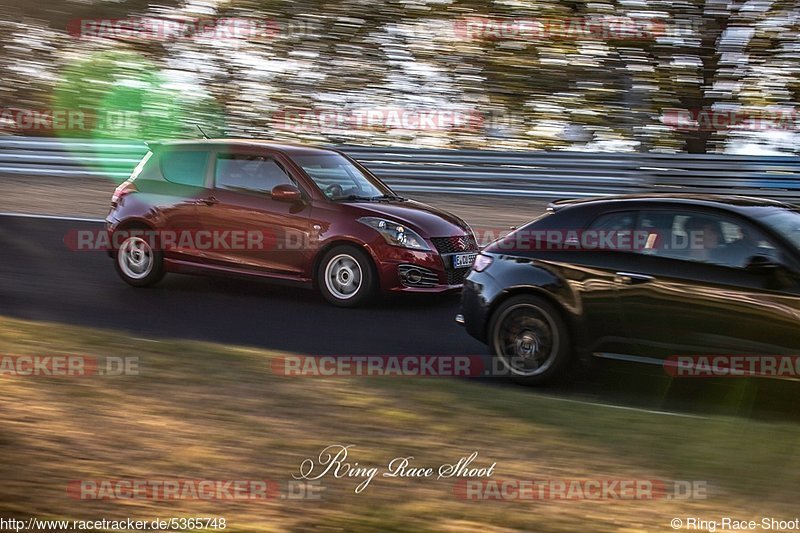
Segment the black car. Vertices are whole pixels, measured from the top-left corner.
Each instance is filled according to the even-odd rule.
[[[677,195],[634,195],[554,202],[545,214],[482,250],[464,284],[461,313],[457,318],[472,336],[487,344],[506,370],[530,384],[541,384],[566,375],[574,357],[594,356],[663,365],[665,360],[683,354],[758,354],[782,356],[800,354],[800,209],[783,203],[743,196]]]

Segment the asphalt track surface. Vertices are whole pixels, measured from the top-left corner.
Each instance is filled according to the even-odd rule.
[[[0,216],[0,314],[21,318],[121,330],[135,337],[162,337],[204,340],[227,344],[246,345],[310,355],[473,355],[486,353],[486,347],[468,336],[454,320],[458,307],[458,295],[388,295],[361,309],[340,309],[327,304],[316,291],[270,284],[260,280],[244,280],[168,274],[157,286],[143,289],[128,286],[116,274],[112,260],[103,252],[71,251],[64,243],[64,237],[71,230],[98,229],[99,223],[70,220]]]
[[[72,252],[63,241],[70,230],[97,229],[100,223],[81,220],[0,215],[0,315],[121,331],[132,337],[152,339],[166,338],[202,340],[225,344],[250,346],[305,355],[486,355],[487,348],[467,335],[454,321],[459,305],[459,295],[387,295],[360,309],[340,309],[327,304],[316,291],[270,284],[264,281],[217,278],[169,274],[156,287],[141,289],[129,286],[118,278],[111,259],[103,252]],[[754,382],[748,402],[729,401],[736,395],[737,380],[702,381],[682,379],[668,385],[669,394],[664,394],[665,373],[630,365],[595,364],[583,370],[570,384],[553,389],[530,390],[530,394],[545,394],[569,402],[601,404],[609,408],[653,411],[654,415],[701,416],[716,414],[763,418],[800,419],[800,413],[795,407],[799,383]],[[496,386],[516,386],[503,378],[488,381]]]

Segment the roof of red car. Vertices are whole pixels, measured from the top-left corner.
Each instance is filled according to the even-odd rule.
[[[276,152],[280,152],[291,155],[314,155],[329,154],[333,152],[331,149],[287,143],[278,143],[266,140],[249,139],[221,138],[216,139],[180,140],[148,143],[149,147],[153,148],[167,146],[196,146],[200,147],[219,146],[232,146],[251,147],[270,150]]]

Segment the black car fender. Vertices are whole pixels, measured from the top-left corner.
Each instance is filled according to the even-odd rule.
[[[489,304],[489,317],[500,304],[508,298],[520,294],[531,294],[544,298],[560,311],[569,328],[573,338],[573,344],[579,352],[584,345],[587,335],[582,318],[582,304],[580,292],[576,290],[565,280],[558,275],[557,270],[546,261],[529,258],[521,258],[517,257],[498,262],[499,269],[493,270],[492,274],[495,279],[502,279],[502,289],[491,300]]]

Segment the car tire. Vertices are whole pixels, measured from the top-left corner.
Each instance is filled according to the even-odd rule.
[[[317,273],[317,285],[324,298],[331,304],[341,307],[356,307],[364,304],[374,296],[376,276],[369,256],[362,250],[353,246],[337,246],[325,253],[320,262]]]
[[[143,229],[141,228],[125,228],[132,233],[119,237],[115,236],[113,243],[119,242],[114,254],[114,262],[117,273],[126,283],[136,287],[144,287],[151,286],[159,282],[165,275],[163,260],[163,253],[159,250],[152,247],[146,236],[139,236],[132,234],[134,229]]]
[[[502,302],[492,315],[490,322],[488,340],[495,368],[522,383],[536,386],[555,383],[564,379],[572,357],[568,327],[558,309],[544,298],[532,295],[519,295]]]

